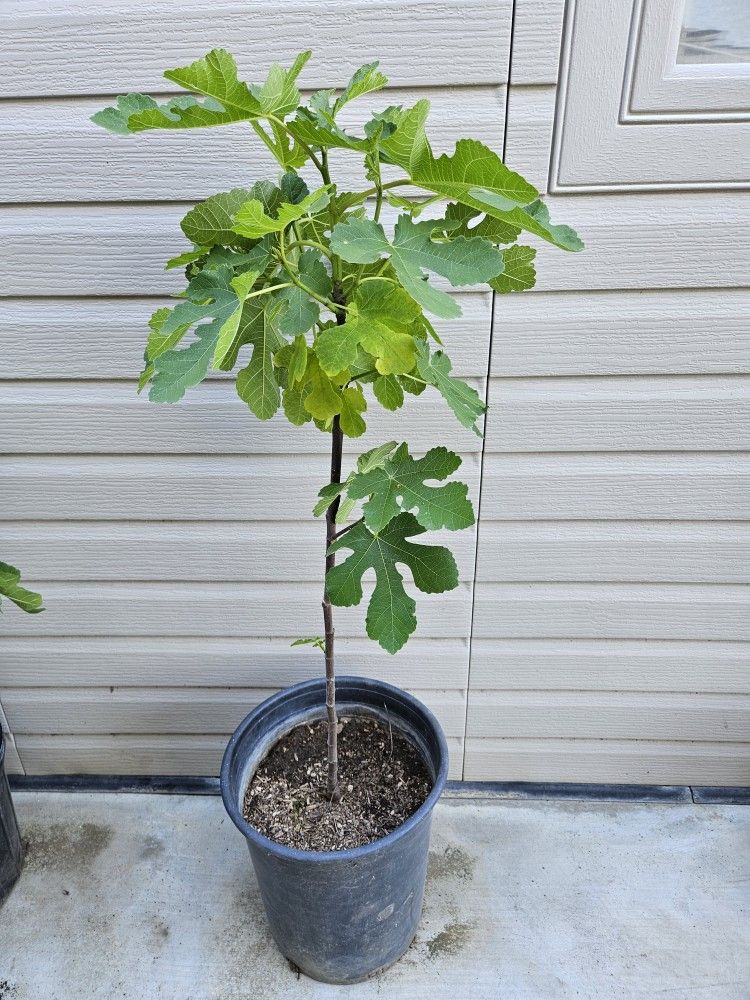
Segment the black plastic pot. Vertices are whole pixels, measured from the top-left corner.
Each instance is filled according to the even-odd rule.
[[[5,739],[0,731],[0,905],[1,907],[19,877],[23,864],[23,847],[5,770]]]
[[[372,714],[403,731],[421,750],[435,782],[427,801],[402,825],[383,839],[358,848],[334,852],[309,852],[285,847],[261,835],[242,817],[242,802],[248,781],[272,745],[296,725],[325,716],[325,681],[318,679],[297,684],[262,702],[238,727],[226,748],[221,771],[221,788],[225,807],[236,826],[246,837],[272,933],[281,952],[311,978],[341,985],[361,981],[394,963],[406,952],[414,937],[422,909],[432,812],[447,779],[448,751],[442,730],[431,712],[416,699],[396,687],[368,678],[342,677],[336,681],[339,714]]]

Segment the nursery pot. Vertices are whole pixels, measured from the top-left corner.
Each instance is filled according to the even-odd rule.
[[[283,846],[263,836],[242,817],[242,804],[246,787],[259,763],[277,740],[301,723],[325,717],[325,680],[317,679],[300,683],[267,699],[245,718],[228,742],[221,769],[222,798],[232,820],[246,838],[273,936],[282,954],[310,977],[324,982],[342,984],[358,982],[391,965],[405,953],[414,937],[422,909],[432,812],[444,786],[448,767],[448,749],[440,725],[429,710],[412,696],[389,684],[366,678],[347,676],[337,679],[337,704],[339,715],[367,714],[397,728],[419,747],[435,784],[426,800],[400,827],[381,839],[354,849],[329,852],[304,851]]]
[[[0,907],[3,903],[20,875],[23,862],[23,847],[5,769],[5,738],[0,731]]]

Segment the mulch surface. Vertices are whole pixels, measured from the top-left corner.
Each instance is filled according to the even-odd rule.
[[[266,837],[286,846],[313,851],[332,851],[353,848],[378,840],[394,830],[413,814],[429,795],[433,782],[420,751],[394,727],[368,716],[348,716],[339,719],[338,751],[341,798],[336,804],[327,798],[327,721],[317,721],[297,727],[273,746],[249,783],[244,797],[243,814],[246,820]]]

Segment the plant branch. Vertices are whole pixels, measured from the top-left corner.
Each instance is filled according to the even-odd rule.
[[[334,541],[339,538],[358,525],[364,521],[364,517],[360,517],[357,521],[353,522],[342,529],[334,533],[331,540]]]

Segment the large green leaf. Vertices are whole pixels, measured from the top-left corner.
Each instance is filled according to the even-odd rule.
[[[185,215],[180,224],[183,232],[190,241],[200,246],[210,247],[215,245],[232,246],[245,243],[233,229],[235,215],[240,207],[253,197],[253,192],[242,188],[236,188],[229,191],[215,194],[198,204]]]
[[[278,329],[278,317],[282,307],[279,302],[264,297],[249,300],[242,311],[241,324],[238,334],[242,346],[250,344],[254,348],[250,362],[238,372],[236,386],[238,395],[259,419],[270,419],[278,410],[281,400],[281,392],[274,367],[274,354],[285,342]]]
[[[430,354],[428,343],[423,341],[418,346],[417,370],[424,381],[433,386],[440,392],[462,425],[473,430],[478,436],[482,436],[475,422],[485,413],[486,407],[476,390],[460,379],[450,375],[452,367],[449,357],[442,350]]]
[[[444,481],[462,464],[459,456],[443,447],[432,448],[423,458],[416,460],[409,455],[407,444],[403,443],[379,466],[365,473],[357,472],[352,476],[347,489],[350,497],[354,499],[370,498],[362,506],[365,523],[370,531],[377,534],[402,511],[415,511],[415,518],[424,529],[461,529],[474,524],[473,507],[467,496],[468,487],[463,483],[453,482],[441,486],[430,485],[428,481]]]
[[[409,567],[415,586],[424,593],[442,593],[458,586],[458,574],[455,561],[449,550],[441,546],[429,546],[406,541],[412,536],[422,534],[425,530],[410,513],[402,513],[377,534],[370,532],[363,522],[358,524],[333,543],[329,550],[334,553],[346,548],[352,553],[340,564],[330,569],[326,575],[326,593],[335,606],[352,606],[360,603],[363,596],[362,577],[370,569],[375,571],[376,583],[368,605],[366,620],[367,634],[390,653],[395,653],[404,645],[416,627],[415,602],[406,592],[398,564]]]
[[[5,597],[14,603],[22,610],[30,614],[38,613],[44,610],[42,596],[35,592],[31,591],[20,585],[21,577],[20,571],[12,565],[0,561],[0,598]]]
[[[347,315],[345,325],[328,327],[318,335],[314,347],[322,369],[331,376],[342,372],[355,362],[360,344],[374,358],[377,369],[382,375],[412,371],[416,356],[414,325],[420,315],[419,306],[401,289],[385,279],[376,279],[361,285]]]
[[[331,246],[334,252],[350,263],[373,263],[385,255],[389,256],[394,270],[403,287],[422,306],[442,318],[454,318],[461,315],[460,307],[451,296],[429,285],[423,272],[423,268],[444,276],[455,286],[485,282],[501,273],[503,266],[503,255],[490,243],[484,239],[459,237],[455,239],[438,241],[431,239],[436,224],[430,220],[416,224],[408,215],[401,215],[396,223],[393,240],[389,241],[381,225],[367,218],[352,217],[334,227],[331,237]]]
[[[481,142],[471,139],[458,140],[453,155],[434,156],[426,137],[424,127],[429,105],[426,101],[420,101],[413,108],[398,114],[395,132],[380,144],[383,158],[402,167],[416,185],[473,208],[503,222],[511,227],[531,232],[563,249],[575,251],[583,249],[583,243],[570,226],[552,226],[546,206],[538,200],[539,192],[519,174],[509,169],[499,156]]]
[[[238,79],[235,60],[227,50],[215,49],[188,66],[166,71],[164,76],[187,90],[204,97],[203,101],[191,95],[178,96],[162,104],[145,95],[131,94],[119,97],[116,106],[107,108],[91,117],[92,121],[112,131],[123,133],[132,133],[158,128],[175,129],[213,126],[242,121],[254,121],[271,116],[282,118],[292,113],[299,103],[300,96],[295,80],[311,53],[300,53],[289,72],[277,65],[273,65],[263,86],[250,86]]]
[[[147,367],[142,376],[142,382],[153,369],[150,400],[161,402],[174,402],[182,398],[186,390],[204,379],[212,360],[214,367],[224,367],[224,361],[243,334],[244,327],[254,314],[254,308],[245,317],[245,309],[258,300],[246,300],[258,275],[257,271],[244,272],[234,277],[231,268],[221,267],[214,271],[204,271],[191,280],[187,292],[188,298],[165,314],[159,310],[152,318],[153,341],[150,350],[147,344]],[[183,350],[173,350],[174,346],[187,330],[199,323],[204,323],[196,328],[197,340]],[[210,351],[209,358],[205,358],[205,351]]]
[[[236,210],[233,231],[246,238],[261,238],[267,234],[280,232],[292,223],[307,215],[312,215],[322,210],[329,203],[328,189],[324,186],[308,195],[296,204],[283,202],[279,205],[275,216],[269,216],[264,209],[262,202],[255,198],[248,200]]]
[[[506,293],[526,290],[534,286],[536,278],[534,263],[536,250],[527,246],[515,245],[504,249],[503,254],[505,265],[503,273],[489,282],[490,286],[499,293]]]

